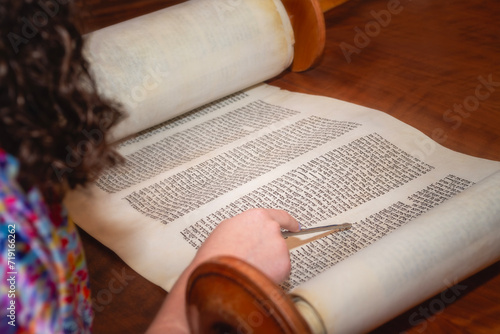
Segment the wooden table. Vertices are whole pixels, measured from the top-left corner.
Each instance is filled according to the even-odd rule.
[[[325,53],[317,67],[304,73],[286,72],[268,83],[295,91],[328,96],[384,111],[420,130],[448,148],[477,157],[500,160],[500,3],[495,0],[483,1],[479,4],[467,0],[444,1],[422,0],[352,0],[326,13],[327,41]],[[167,294],[163,290],[143,279],[109,250],[82,231],[90,273],[96,315],[95,322],[95,333],[142,333],[147,327]],[[456,288],[460,295],[455,301],[448,303],[436,303],[440,296],[436,296],[411,309],[374,331],[376,333],[500,333],[500,261],[459,284]],[[83,20],[83,31],[88,31],[176,3],[181,1],[129,0],[82,0],[78,3]],[[489,80],[488,90],[477,90],[477,85]]]

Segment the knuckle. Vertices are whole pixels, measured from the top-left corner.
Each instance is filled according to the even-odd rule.
[[[267,210],[263,208],[252,208],[254,209],[249,209],[247,212],[253,219],[254,220],[258,222],[263,222],[267,220],[269,220],[269,215]]]

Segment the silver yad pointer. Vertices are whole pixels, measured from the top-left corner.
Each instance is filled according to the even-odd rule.
[[[335,224],[309,228],[304,228],[297,232],[293,232],[287,231],[282,232],[282,237],[287,238],[291,236],[294,236],[306,234],[319,232],[324,231],[329,231],[334,232],[346,230],[351,228],[353,224],[349,223],[345,223],[341,224]]]

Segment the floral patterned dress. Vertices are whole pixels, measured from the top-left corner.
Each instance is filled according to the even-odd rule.
[[[16,181],[19,166],[17,160],[0,149],[0,329],[0,333],[87,333],[91,332],[92,312],[87,270],[83,250],[74,224],[68,219],[64,208],[60,205],[46,206],[38,190],[33,189],[26,193],[20,188]]]

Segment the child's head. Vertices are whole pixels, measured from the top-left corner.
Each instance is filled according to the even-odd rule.
[[[88,73],[88,65],[82,55],[83,40],[75,24],[72,1],[64,0],[0,0],[0,147],[17,158],[20,163],[19,183],[26,189],[37,186],[48,200],[60,200],[66,187],[74,188],[89,181],[105,167],[116,162],[119,156],[106,143],[108,129],[116,123],[121,114],[115,106],[99,97],[94,84]]]

